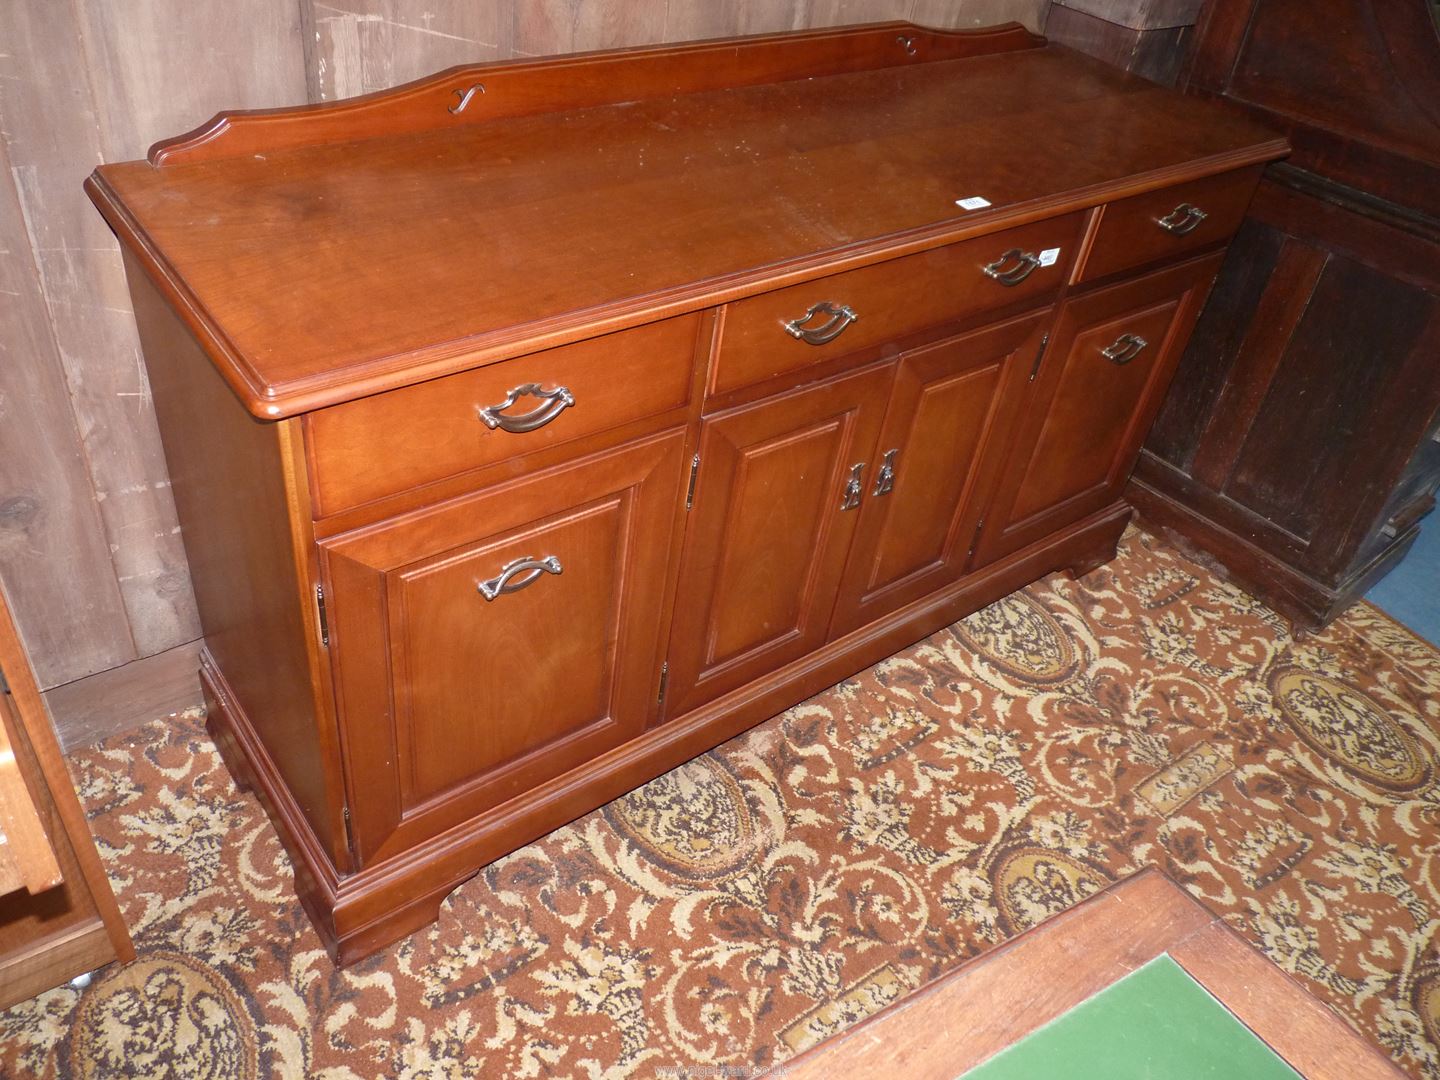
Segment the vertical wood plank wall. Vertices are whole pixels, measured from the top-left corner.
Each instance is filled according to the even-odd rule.
[[[1050,0],[126,0],[5,0],[0,3],[0,492],[0,570],[40,683],[46,689],[177,647],[199,636],[189,578],[116,243],[82,194],[81,181],[99,161],[140,158],[153,141],[192,128],[222,108],[256,108],[342,98],[387,87],[456,63],[896,18],[941,27],[983,26],[1015,19],[1040,30]]]

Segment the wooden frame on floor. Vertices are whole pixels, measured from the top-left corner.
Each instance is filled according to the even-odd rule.
[[[890,1074],[912,1080],[953,1080],[1162,954],[1166,953],[1306,1080],[1401,1080],[1405,1075],[1336,1013],[1319,1001],[1158,870],[1150,869],[1124,880],[935,981],[852,1028],[829,1039],[776,1070],[788,1080],[855,1080]]]
[[[11,615],[5,592],[0,587],[0,670],[11,693],[0,695],[0,716],[19,771],[47,835],[60,871],[60,883],[34,892],[20,888],[0,897],[0,1008],[7,1007],[118,959],[124,963],[135,958],[133,945],[107,878]]]

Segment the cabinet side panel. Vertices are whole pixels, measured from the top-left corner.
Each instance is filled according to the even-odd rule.
[[[226,386],[197,343],[128,253],[127,270],[206,645],[233,691],[256,736],[262,742],[326,851],[337,865],[345,866],[343,833],[337,822],[343,802],[338,765],[318,704],[327,692],[311,669],[291,528],[279,425],[255,420]]]

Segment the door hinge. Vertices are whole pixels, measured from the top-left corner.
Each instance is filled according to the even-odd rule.
[[[977,548],[979,539],[983,531],[985,519],[982,517],[977,524],[975,531],[972,537],[972,541],[966,556],[967,560],[973,556]]]
[[[351,812],[348,803],[342,806],[342,817],[347,849],[353,862],[358,863],[358,856],[352,826]]]
[[[317,585],[315,589],[321,645],[328,647],[330,643],[330,638],[326,600],[323,585]]]
[[[1043,335],[1033,362],[1031,371],[1029,375],[1029,381],[1034,381],[1038,374],[1045,351],[1048,344],[1049,334]]]
[[[663,706],[668,684],[668,661],[662,663],[657,700],[657,706]]]
[[[698,452],[692,457],[685,506],[687,511],[692,508],[696,488],[700,456]]]

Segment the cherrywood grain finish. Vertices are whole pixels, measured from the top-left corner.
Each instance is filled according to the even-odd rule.
[[[651,416],[683,414],[689,403],[702,319],[689,315],[605,336],[312,413],[306,418],[316,512],[324,516],[489,464],[521,459],[540,450]],[[568,391],[574,405],[557,409],[556,399],[527,394],[494,415],[512,417],[535,413],[554,418],[530,431],[514,432],[484,424],[477,411],[504,403],[512,391],[532,383],[545,392]]]
[[[229,673],[243,705],[270,749],[330,859],[345,867],[349,859],[343,826],[338,735],[329,716],[327,678],[311,648],[319,635],[314,620],[314,552],[292,530],[307,531],[311,511],[297,502],[305,493],[303,462],[293,462],[294,425],[265,424],[252,418],[233,397],[179,319],[133,263],[126,261],[137,318],[209,655]]]
[[[879,467],[873,453],[892,370],[885,364],[708,418],[702,426],[699,469],[684,554],[670,652],[669,716],[679,714],[814,650],[826,640],[831,612],[858,517],[857,510]],[[855,474],[859,483],[848,510],[845,494]]]
[[[793,1080],[858,1080],[890,1071],[911,1080],[951,1080],[1029,1035],[1154,958],[1167,954],[1307,1080],[1397,1080],[1404,1075],[1373,1045],[1160,872],[1151,868],[1117,883],[939,979],[856,1026],[817,1045],[783,1068]]]
[[[201,679],[210,713],[207,723],[231,772],[255,790],[297,866],[297,894],[338,964],[350,964],[435,920],[444,897],[483,866],[774,715],[938,629],[1057,569],[1085,569],[1111,559],[1133,511],[1119,502],[955,582],[704,705],[657,726],[642,735],[390,859],[367,873],[341,874],[325,856],[270,755],[209,656],[202,653]]]
[[[125,963],[135,957],[130,937],[112,893],[45,710],[33,672],[18,637],[4,589],[0,587],[0,672],[10,692],[0,696],[0,723],[14,757],[14,770],[31,800],[53,856],[53,870],[46,868],[42,879],[36,878],[36,892],[23,889],[0,896],[0,1008],[4,1008],[117,959]],[[37,838],[28,833],[16,838],[33,845]]]
[[[977,564],[1051,532],[1059,523],[1114,501],[1126,483],[1139,447],[1161,405],[1170,378],[1219,265],[1220,256],[1214,255],[1074,297],[1065,303],[1042,359],[1034,393],[1037,405],[1025,416],[1005,464],[978,543]],[[1133,351],[1133,359],[1111,360],[1103,352],[1118,347],[1122,359]]]
[[[147,157],[152,165],[166,166],[321,145],[343,139],[390,136],[399,131],[451,130],[456,126],[569,109],[631,103],[657,97],[757,85],[1041,46],[1044,41],[1014,23],[975,33],[946,33],[892,21],[863,29],[841,28],[682,44],[662,49],[621,50],[510,63],[458,67],[388,90],[317,107],[220,113],[195,131],[156,143]],[[460,105],[477,82],[483,85],[483,93]],[[902,31],[910,38],[909,46],[898,40]]]
[[[1081,275],[1087,282],[1164,259],[1178,258],[1228,240],[1240,225],[1259,179],[1258,167],[1228,173],[1113,202],[1105,207]],[[1182,232],[1167,230],[1160,222],[1170,220],[1179,229],[1187,229],[1189,219],[1182,208],[1191,207],[1205,215],[1194,227]]]
[[[322,544],[324,575],[331,584],[331,638],[352,792],[354,836],[362,863],[405,849],[642,733],[658,702],[660,642],[656,620],[668,573],[671,512],[680,481],[682,435],[672,432],[502,485]],[[507,565],[525,558],[555,563],[517,575],[524,587],[486,600],[477,585],[496,579]]]
[[[1080,236],[1082,214],[1069,214],[739,301],[727,307],[711,391],[716,394],[822,363],[829,359],[904,338],[907,334],[1001,306],[1033,304],[1055,294],[1067,277]],[[814,345],[787,332],[784,324],[800,320],[818,303],[842,304],[854,313],[855,319],[828,343]],[[997,264],[1004,270],[1025,269],[1016,259],[1002,260],[1012,250],[1037,256],[1050,251],[1052,262],[1035,268],[1012,286],[985,275],[984,266]],[[823,313],[804,326],[824,323]]]
[[[1284,146],[1254,125],[1069,53],[1000,35],[981,35],[989,54],[664,97],[635,96],[634,103],[520,116],[392,137],[250,153],[173,169],[135,163],[102,166],[89,182],[92,197],[165,287],[234,390],[257,416],[275,418],[876,261],[1277,156]],[[1116,124],[1122,114],[1127,136],[1098,148],[1080,133]],[[984,212],[962,212],[954,201],[972,195],[992,202]],[[546,67],[558,85],[572,86],[573,70]],[[672,50],[647,51],[658,71],[671,62]],[[452,252],[479,253],[457,266]]]
[[[207,637],[200,670],[214,736],[239,780],[255,789],[297,865],[297,890],[329,949],[346,964],[433,919],[443,895],[482,865],[1053,569],[1080,574],[1111,557],[1130,510],[1117,497],[1218,254],[1224,220],[1168,253],[1193,257],[1132,281],[1075,281],[1107,202],[1216,176],[1217,191],[1249,189],[1249,166],[1284,149],[1248,123],[1114,74],[1013,29],[959,36],[883,26],[465,70],[349,106],[226,120],[142,163],[104,167],[89,188],[131,250],[135,292]],[[858,315],[818,345],[796,339],[784,327],[823,299]],[[1131,245],[1135,266],[1168,257],[1126,240],[1141,219],[1122,205],[1102,258]],[[1091,355],[1124,331],[1148,335],[1149,352],[1115,365]],[[1007,515],[980,561],[970,557],[1000,491]],[[1085,125],[1125,131],[1100,151]],[[955,201],[974,194],[993,205],[965,211]]]
[[[1020,409],[1031,364],[1039,349],[1040,330],[1048,311],[986,328],[907,353],[899,361],[882,430],[870,460],[874,461],[830,629],[834,637],[854,629],[959,578],[972,551],[987,482]],[[889,491],[880,492],[878,471],[888,455],[893,469]]]

